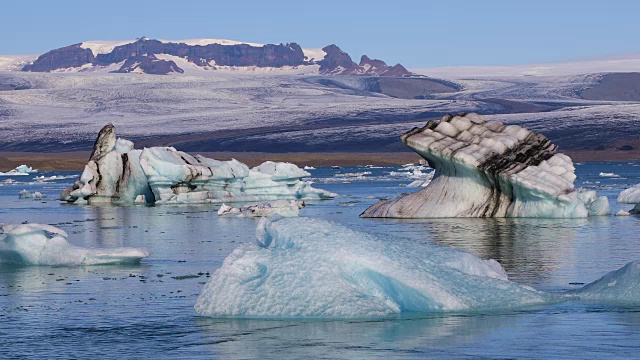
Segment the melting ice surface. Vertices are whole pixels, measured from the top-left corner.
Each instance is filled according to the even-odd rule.
[[[141,259],[150,256],[145,249],[129,248],[101,249],[87,248],[71,245],[65,240],[68,236],[66,232],[53,226],[40,224],[23,224],[19,225],[3,225],[4,238],[0,238],[0,263],[11,263],[25,265],[41,265],[60,266],[93,265],[130,264],[139,263]]]
[[[406,312],[459,311],[465,310],[520,307],[552,301],[552,296],[509,281],[503,268],[494,260],[483,260],[472,254],[421,242],[408,242],[390,237],[384,239],[364,233],[351,230],[341,225],[323,220],[307,218],[264,220],[257,227],[257,244],[244,245],[233,252],[207,283],[195,306],[197,314],[213,316],[270,317],[290,318],[299,317],[329,317],[352,318],[384,316]]]
[[[349,229],[341,225],[323,220],[307,218],[276,218],[272,221],[265,218],[260,221],[257,230],[257,244],[244,245],[233,252],[207,283],[195,306],[197,314],[216,317],[262,317],[285,318],[315,317],[360,318],[386,316],[410,312],[431,312],[472,311],[519,308],[571,299],[581,299],[609,302],[640,303],[640,262],[632,262],[577,291],[566,294],[543,292],[508,280],[505,270],[494,260],[483,260],[469,253],[422,242],[409,242],[391,237],[382,238]]]

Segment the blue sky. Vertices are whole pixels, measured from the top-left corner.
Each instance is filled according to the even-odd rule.
[[[562,61],[640,52],[640,1],[630,0],[593,1],[589,0],[483,1],[440,0],[404,1],[289,0],[281,1],[188,1],[184,0],[128,1],[115,0],[99,1],[32,0],[28,2],[3,2],[0,17],[0,54],[37,54],[85,40],[128,39],[144,36],[151,38],[176,39],[212,37],[263,43],[297,42],[304,47],[319,47],[334,43],[351,54],[356,62],[363,53],[393,64],[399,62],[408,67],[422,67],[468,65],[502,65]]]

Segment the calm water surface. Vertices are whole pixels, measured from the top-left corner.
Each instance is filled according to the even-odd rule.
[[[73,179],[38,184],[32,182],[34,176],[13,177],[22,184],[0,186],[0,223],[49,223],[68,231],[71,244],[101,247],[131,246],[148,248],[152,255],[137,267],[26,267],[0,266],[0,352],[2,358],[207,358],[225,359],[276,358],[564,358],[640,358],[640,307],[610,306],[571,301],[544,307],[502,312],[440,315],[424,314],[384,320],[329,320],[297,321],[210,319],[194,316],[193,305],[203,285],[228,254],[240,244],[254,242],[256,219],[220,218],[212,206],[100,207],[61,204],[56,197]],[[357,216],[380,197],[389,198],[414,190],[404,186],[413,180],[401,176],[390,178],[386,175],[398,168],[322,168],[311,171],[318,182],[317,186],[344,195],[338,199],[314,203],[302,210],[302,215],[336,221],[356,229],[450,246],[500,261],[512,280],[548,291],[562,291],[579,287],[571,283],[588,283],[632,260],[640,260],[640,217],[601,217],[585,219],[476,219],[398,220],[362,219]],[[620,190],[640,182],[640,167],[633,163],[591,163],[577,166],[577,185],[592,188],[610,197],[613,212],[632,207],[614,203]],[[17,193],[23,189],[48,193],[47,200],[18,199]],[[335,174],[371,171],[364,178],[348,182],[336,180]],[[619,177],[601,177],[599,172],[615,173]],[[49,172],[36,174],[48,176],[73,173]]]

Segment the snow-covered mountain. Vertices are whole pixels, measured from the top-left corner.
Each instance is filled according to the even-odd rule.
[[[21,71],[36,72],[69,72],[92,71],[126,73],[166,74],[213,70],[255,72],[275,72],[290,73],[400,77],[415,76],[401,65],[389,66],[384,61],[362,56],[360,63],[356,64],[348,54],[335,45],[330,45],[320,49],[304,49],[296,43],[276,44],[260,44],[218,39],[164,40],[156,40],[143,37],[135,40],[123,41],[87,41],[52,50],[21,66]]]

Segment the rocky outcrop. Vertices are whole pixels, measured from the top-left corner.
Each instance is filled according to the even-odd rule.
[[[184,70],[177,66],[174,61],[157,59],[154,55],[141,56],[129,57],[120,68],[113,72],[119,73],[142,72],[142,73],[158,75],[165,75],[173,72],[178,73],[184,73]]]
[[[209,203],[260,202],[279,200],[314,200],[332,198],[335,194],[311,187],[311,182],[301,180],[311,175],[293,164],[266,162],[252,169],[237,160],[219,161],[198,155],[194,157],[171,147],[154,147],[136,150],[132,142],[116,137],[114,125],[108,124],[100,132],[96,141],[89,161],[79,179],[61,194],[60,199],[71,203],[75,202],[132,204]]]
[[[356,64],[347,53],[342,51],[337,45],[330,45],[322,49],[326,54],[325,58],[319,62],[321,74],[357,75],[362,76],[389,76],[400,77],[414,75],[401,65],[399,64],[392,67],[387,65],[383,60],[371,59],[364,54],[361,59],[360,64]]]
[[[138,72],[152,74],[181,73],[185,72],[173,61],[159,58],[155,55],[165,54],[180,58],[206,69],[216,69],[222,67],[245,67],[272,68],[295,67],[311,65],[320,65],[320,74],[383,76],[407,76],[412,74],[399,64],[393,67],[387,66],[383,61],[370,59],[364,55],[359,65],[353,62],[350,56],[335,45],[330,45],[322,49],[326,56],[321,59],[307,60],[303,49],[297,43],[277,44],[270,44],[259,46],[239,43],[235,44],[214,43],[199,45],[191,45],[179,42],[171,42],[148,39],[143,37],[131,42],[116,46],[107,53],[94,54],[90,48],[82,48],[83,44],[77,44],[48,52],[29,64],[23,67],[23,71],[45,72],[78,67],[89,64],[93,67],[104,67],[122,64],[114,72],[123,73]]]
[[[439,121],[431,121],[421,128],[415,128],[401,136],[401,141],[425,158],[435,170],[434,179],[424,189],[395,200],[384,201],[373,205],[361,215],[366,217],[421,218],[444,217],[577,217],[610,214],[607,197],[596,197],[595,191],[575,190],[574,185],[575,169],[570,158],[565,155],[556,153],[557,146],[551,143],[544,135],[535,133],[517,125],[506,125],[497,121],[486,122],[478,114],[462,114],[455,116],[447,115]]]
[[[53,70],[71,68],[75,68],[92,63],[95,61],[94,55],[90,49],[80,48],[81,44],[80,43],[50,51],[38,57],[33,63],[25,65],[22,70],[24,71],[41,72],[47,72]]]

